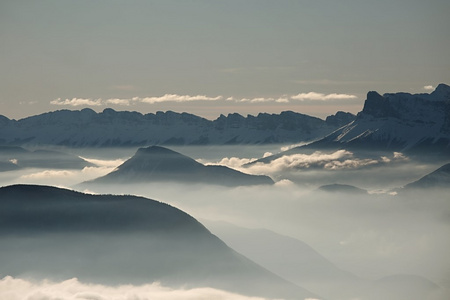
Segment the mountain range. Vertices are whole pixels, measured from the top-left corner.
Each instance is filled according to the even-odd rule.
[[[84,281],[106,284],[140,284],[158,281],[165,285],[176,287],[202,287],[207,286],[247,295],[293,299],[316,298],[313,294],[279,277],[234,251],[191,216],[167,204],[145,198],[133,196],[93,195],[47,186],[25,185],[15,185],[0,188],[0,252],[2,256],[2,265],[0,275],[23,276],[27,278],[61,280],[76,277]]]
[[[129,159],[110,173],[102,177],[83,183],[86,184],[103,184],[159,182],[175,182],[184,183],[211,184],[227,186],[260,185],[263,184],[274,184],[273,180],[267,176],[246,174],[236,170],[224,166],[208,165],[204,165],[187,156],[169,149],[159,146],[150,146],[150,147],[138,149],[134,156]]]
[[[314,117],[290,111],[285,111],[279,114],[273,114],[261,113],[256,116],[249,115],[245,117],[237,113],[222,115],[213,121],[194,115],[186,113],[177,113],[172,111],[143,114],[137,112],[123,111],[119,112],[109,108],[97,113],[91,109],[86,108],[79,111],[63,110],[55,111],[33,116],[18,120],[12,120],[0,115],[0,145],[24,145],[28,146],[45,145],[55,145],[75,147],[96,147],[166,145],[247,144],[288,143],[297,143],[301,141],[310,141],[321,137],[352,121],[355,116],[350,113],[339,112],[324,120]]]

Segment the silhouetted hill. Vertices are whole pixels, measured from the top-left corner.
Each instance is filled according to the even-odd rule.
[[[86,183],[136,183],[165,181],[189,183],[212,184],[230,186],[273,184],[273,180],[267,176],[259,176],[246,174],[229,168],[224,166],[206,166],[184,155],[166,148],[158,146],[150,146],[150,147],[138,149],[135,155],[125,162],[112,172],[104,176]]]
[[[45,150],[44,149],[31,151],[18,146],[0,146],[0,171],[4,171],[16,169],[27,168],[69,169],[81,169],[87,166],[93,165],[77,156],[59,151]]]
[[[123,284],[130,283],[139,284],[159,281],[169,286],[202,287],[207,286],[255,296],[273,297],[291,299],[301,299],[314,296],[305,290],[280,278],[259,266],[231,249],[193,218],[187,214],[169,205],[145,198],[133,196],[93,195],[53,187],[29,185],[16,185],[0,188],[0,250],[2,261],[0,272],[1,277],[8,275],[39,279],[47,278],[57,280],[76,277],[83,281],[113,284]]]
[[[328,185],[324,185],[319,187],[318,189],[322,191],[333,193],[343,193],[360,195],[367,194],[367,191],[363,189],[351,185],[339,184],[330,184]]]
[[[170,111],[145,114],[127,111],[118,111],[108,108],[99,113],[87,108],[80,111],[61,110],[28,117],[15,121],[0,115],[0,145],[60,145],[72,147],[116,147],[121,146],[130,147],[154,145],[197,145],[214,144],[218,145],[237,144],[297,143],[303,141],[311,141],[326,135],[354,119],[354,115],[341,113],[334,118],[324,120],[314,117],[290,111],[286,111],[279,114],[260,113],[256,116],[249,115],[245,117],[236,113],[221,116],[212,121],[187,113],[178,113]]]

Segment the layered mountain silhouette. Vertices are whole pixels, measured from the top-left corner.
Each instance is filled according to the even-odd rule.
[[[221,116],[213,121],[194,115],[186,113],[177,113],[172,111],[151,113],[143,115],[137,112],[123,111],[119,112],[109,108],[97,113],[91,109],[86,108],[80,111],[62,110],[46,113],[17,120],[12,120],[0,115],[0,145],[59,145],[71,147],[114,147],[121,146],[130,147],[154,145],[199,145],[214,144],[218,145],[235,144],[297,143],[301,141],[310,141],[324,136],[353,120],[355,116],[349,113],[338,112],[325,120],[291,111],[286,111],[279,114],[273,114],[261,113],[256,116],[249,115],[245,117],[236,113]]]
[[[111,284],[139,284],[159,281],[168,286],[201,287],[208,286],[248,295],[292,299],[302,299],[315,296],[309,292],[280,278],[234,251],[189,215],[167,204],[136,196],[92,195],[48,186],[25,185],[16,185],[0,188],[0,252],[2,256],[1,275],[24,276],[28,278],[61,280],[76,277],[83,281]]]
[[[92,164],[75,155],[53,150],[35,150],[31,151],[18,146],[0,146],[0,171],[15,170],[25,168],[40,168],[63,169],[81,169],[88,166],[92,166]]]
[[[135,155],[125,162],[112,172],[104,176],[85,183],[131,183],[158,182],[167,181],[172,182],[189,183],[210,184],[230,186],[273,184],[273,180],[267,176],[254,175],[246,174],[224,166],[220,166],[204,165],[191,158],[166,148],[158,146],[150,146],[150,147],[138,149]]]
[[[444,165],[436,170],[428,174],[416,181],[408,184],[403,188],[406,190],[418,189],[443,188],[450,189],[450,163]]]

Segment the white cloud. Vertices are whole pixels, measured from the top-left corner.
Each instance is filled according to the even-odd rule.
[[[432,85],[429,85],[422,87],[426,90],[434,90],[434,87]]]
[[[75,98],[62,100],[61,98],[58,98],[50,102],[51,104],[55,105],[59,105],[78,106],[101,106],[102,104],[102,100],[100,99],[79,98]]]
[[[101,98],[96,99],[86,98],[75,98],[62,100],[60,97],[50,102],[52,105],[81,106],[99,106],[111,104],[115,105],[128,106],[133,102],[140,102],[152,104],[156,103],[167,102],[180,102],[203,101],[215,101],[223,99],[223,96],[209,97],[205,95],[197,95],[193,96],[187,95],[170,94],[166,94],[158,97],[143,97],[121,98],[111,98],[106,100],[102,100]]]
[[[47,300],[51,299],[72,300],[78,299],[81,300],[127,300],[134,299],[151,300],[191,300],[204,299],[227,300],[263,300],[263,298],[251,297],[241,295],[207,287],[202,288],[182,289],[173,289],[164,287],[157,283],[148,284],[136,286],[132,285],[107,286],[98,284],[87,284],[80,282],[75,278],[59,282],[54,282],[46,280],[41,282],[33,282],[26,280],[7,276],[0,280],[0,299],[21,300],[25,299],[34,300]]]
[[[280,187],[290,187],[295,185],[296,184],[291,181],[287,179],[283,179],[281,180],[276,182],[275,185],[275,186]]]
[[[137,101],[151,104],[163,102],[180,102],[201,101],[215,101],[219,100],[223,98],[223,96],[209,97],[204,95],[200,95],[192,96],[188,95],[168,94],[163,95],[165,96],[155,97],[147,97],[143,98],[137,97],[132,98],[133,101]]]
[[[266,152],[263,154],[263,158],[268,157],[273,155],[274,154],[270,152]]]
[[[44,171],[23,175],[19,178],[24,179],[46,179],[53,178],[70,177],[75,175],[76,174],[74,171],[64,170],[44,170]]]
[[[113,98],[106,100],[106,104],[112,104],[124,106],[129,106],[130,104],[130,99],[122,99],[116,98]]]
[[[257,103],[272,102],[276,99],[272,98],[257,97],[258,98],[243,98],[238,102],[242,102]]]
[[[219,160],[221,161],[215,162],[206,162],[200,159],[198,161],[205,164],[206,165],[220,165],[229,167],[235,169],[240,169],[243,165],[251,162],[256,160],[256,158],[247,158],[229,157],[231,158],[226,157]]]
[[[275,102],[280,103],[289,103],[289,99],[285,97],[281,97],[277,99],[276,98]]]
[[[351,99],[355,99],[358,98],[354,95],[348,94],[340,94],[334,93],[330,94],[326,94],[314,92],[311,92],[307,93],[301,93],[294,96],[291,96],[291,99],[302,101],[309,100],[317,100],[321,101],[334,100]]]
[[[302,143],[294,144],[286,146],[281,147],[280,150],[283,152],[293,148],[302,146],[308,143],[303,142]]]
[[[355,169],[372,165],[380,164],[378,163],[383,162],[390,162],[382,159],[381,161],[380,161],[372,159],[348,159],[343,161],[335,160],[329,162],[324,165],[324,169],[334,170],[349,169]]]
[[[352,152],[345,150],[339,150],[332,153],[325,153],[318,151],[311,154],[301,154],[285,155],[266,163],[258,162],[248,166],[242,166],[246,163],[246,159],[239,160],[238,158],[227,159],[223,159],[217,164],[222,164],[239,169],[245,172],[249,172],[253,174],[263,174],[267,175],[280,173],[284,171],[315,168],[330,170],[342,170],[357,169],[375,165],[407,161],[409,159],[401,153],[395,152],[391,158],[384,156],[372,158],[356,158]]]
[[[125,160],[123,159],[106,160],[100,159],[95,159],[83,157],[79,157],[86,161],[90,163],[94,164],[100,167],[116,167],[122,164]]]

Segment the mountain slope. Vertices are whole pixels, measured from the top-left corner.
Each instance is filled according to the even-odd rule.
[[[187,113],[177,113],[170,111],[144,115],[137,112],[122,111],[118,112],[111,109],[105,109],[102,113],[97,113],[90,109],[84,109],[80,111],[60,110],[29,117],[16,121],[0,116],[0,145],[60,145],[74,147],[144,146],[149,145],[161,145],[242,144],[287,143],[296,143],[302,141],[310,141],[330,133],[354,119],[353,115],[346,113],[341,113],[325,121],[318,118],[290,111],[274,114],[261,113],[256,116],[249,115],[245,117],[236,113],[226,116],[222,115],[214,121],[209,120]]]
[[[137,284],[159,281],[166,285],[194,287],[207,286],[255,296],[274,297],[282,297],[288,299],[302,299],[314,295],[274,275],[232,250],[192,217],[181,211],[166,204],[140,197],[130,196],[92,195],[46,186],[16,185],[0,188],[0,251],[2,258],[1,275],[23,276],[38,279],[46,278],[59,280],[76,277],[83,281],[116,284],[132,283]]]
[[[213,184],[231,186],[269,184],[273,184],[273,180],[266,176],[259,176],[246,174],[223,166],[206,166],[190,158],[179,153],[160,146],[150,146],[150,147],[138,149],[135,155],[125,162],[112,172],[104,176],[87,183],[132,183],[153,182],[166,181],[186,183],[190,183]]]
[[[442,188],[450,188],[450,163],[444,165],[436,170],[414,182],[407,184],[405,187],[406,190],[415,189]]]

